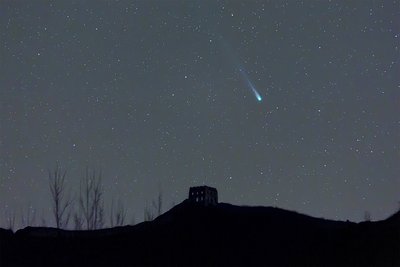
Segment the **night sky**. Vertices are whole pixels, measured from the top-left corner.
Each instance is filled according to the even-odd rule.
[[[47,171],[58,164],[67,170],[67,184],[75,196],[86,167],[102,171],[106,212],[112,199],[121,198],[128,209],[128,223],[134,215],[137,222],[143,221],[143,209],[162,191],[164,211],[186,199],[190,186],[205,184],[218,188],[220,201],[241,205],[274,206],[330,219],[361,221],[368,210],[373,220],[384,219],[398,209],[400,198],[400,1],[69,1],[4,1],[0,2],[0,219],[0,226],[5,227],[5,213],[15,212],[18,222],[21,213],[36,211],[38,224],[42,216],[53,226]]]

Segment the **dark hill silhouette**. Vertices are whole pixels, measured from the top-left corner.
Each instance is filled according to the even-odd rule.
[[[29,227],[18,231],[14,234],[10,231],[0,230],[0,266],[18,265],[63,266],[102,266],[167,265],[237,265],[246,266],[253,265],[292,266],[297,265],[318,266],[400,266],[400,212],[395,214],[386,220],[375,222],[352,223],[320,219],[281,209],[268,207],[241,207],[223,203],[206,207],[185,201],[151,222],[145,222],[137,225],[92,231],[68,231],[51,228]]]

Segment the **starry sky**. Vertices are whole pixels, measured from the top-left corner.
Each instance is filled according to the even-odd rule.
[[[162,192],[164,211],[187,197],[189,187],[204,184],[218,188],[220,201],[241,205],[275,206],[329,219],[361,221],[368,210],[373,220],[384,219],[398,209],[400,198],[400,50],[400,1],[174,1],[100,1],[96,0],[78,1],[4,1],[0,2],[0,215],[0,226],[5,226],[3,214],[34,212],[53,225],[47,172],[58,164],[67,170],[67,183],[70,191],[75,195],[86,167],[102,171],[106,210],[112,198],[121,197],[127,207],[130,219],[134,215],[137,222],[143,221],[143,208]]]

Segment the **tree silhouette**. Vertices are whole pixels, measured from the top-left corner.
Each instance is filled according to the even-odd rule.
[[[79,212],[74,215],[74,222],[79,225],[81,218],[87,230],[99,229],[103,227],[104,223],[104,209],[103,192],[103,188],[101,180],[101,171],[97,174],[95,170],[91,171],[86,167],[86,172],[80,185],[79,204],[80,211],[83,216],[83,219]]]
[[[144,210],[144,221],[151,221],[156,217],[161,215],[162,214],[162,210],[163,202],[162,193],[160,189],[157,199],[157,201],[153,200],[152,203],[152,208],[148,207],[147,204]]]
[[[144,210],[144,221],[152,221],[154,218],[155,217],[154,214],[148,206],[146,204],[146,206]]]
[[[47,226],[47,222],[45,218],[43,210],[42,209],[40,221],[40,226],[45,227]]]
[[[69,209],[72,203],[71,198],[69,194],[67,196],[65,179],[66,175],[66,170],[63,171],[58,164],[53,171],[49,170],[48,174],[49,180],[49,186],[51,194],[53,207],[52,208],[53,215],[56,223],[56,227],[59,228],[66,227],[69,221],[71,213]]]
[[[34,209],[28,209],[25,214],[24,210],[21,209],[21,226],[23,227],[30,226],[34,226],[36,218],[36,210]]]
[[[124,224],[126,216],[126,209],[121,199],[119,199],[116,208],[115,212],[114,209],[114,200],[112,200],[111,208],[110,213],[110,226],[112,227],[117,226],[121,226]]]
[[[84,224],[83,219],[81,214],[78,210],[78,212],[75,212],[73,217],[74,227],[75,230],[82,230],[83,228],[83,222]]]
[[[163,205],[162,193],[160,189],[157,200],[157,216],[160,216],[162,213],[162,203]]]
[[[13,230],[15,229],[15,225],[16,217],[14,212],[5,211],[5,215],[7,226],[7,227],[9,230]]]
[[[371,213],[369,211],[365,211],[364,216],[364,221],[371,221]]]

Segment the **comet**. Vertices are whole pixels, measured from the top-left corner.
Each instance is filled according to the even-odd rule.
[[[225,41],[221,35],[218,40],[221,45],[222,50],[224,51],[228,59],[232,62],[234,67],[238,69],[242,78],[244,83],[248,86],[256,98],[259,103],[263,100],[262,97],[253,84],[250,79],[245,70],[241,67],[242,65],[236,57],[234,56],[235,54],[228,42]]]
[[[262,101],[262,97],[261,96],[255,87],[252,83],[245,71],[241,68],[239,68],[239,71],[243,79],[249,87],[256,98],[258,102],[260,102]]]

